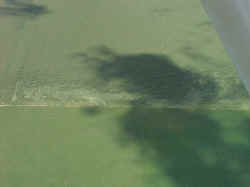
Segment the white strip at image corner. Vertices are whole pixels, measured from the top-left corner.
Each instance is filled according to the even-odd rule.
[[[228,54],[235,66],[243,82],[249,93],[250,93],[250,0],[201,0],[205,10],[212,21],[215,28],[218,33],[223,44]]]

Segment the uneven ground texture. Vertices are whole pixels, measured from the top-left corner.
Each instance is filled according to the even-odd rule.
[[[231,62],[227,57],[221,44],[198,0],[81,0],[0,0],[0,187],[250,187],[250,132],[249,128],[250,118],[250,100]]]
[[[216,34],[202,8],[198,0],[183,1],[157,0],[152,1],[134,0],[111,0],[107,2],[98,0],[77,1],[57,0],[34,1],[22,0],[5,0],[0,2],[0,51],[0,104],[5,105],[69,105],[125,106],[132,104],[142,104],[152,106],[186,107],[203,106],[213,108],[226,108],[249,109],[249,100],[245,89],[242,85]]]

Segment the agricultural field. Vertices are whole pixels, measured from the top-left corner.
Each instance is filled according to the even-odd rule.
[[[224,187],[232,186],[245,187],[249,186],[250,180],[249,176],[250,172],[249,167],[250,162],[249,155],[250,138],[249,122],[250,116],[248,111],[229,111],[173,109],[157,109],[141,107],[123,108],[112,109],[95,107],[69,108],[10,107],[0,111],[1,122],[0,131],[0,185],[8,187],[18,186],[23,187],[42,187],[46,186],[61,187],[83,187],[87,186],[96,187],[102,186],[107,187],[127,186],[144,187],[199,187],[203,186]]]
[[[249,146],[250,101],[247,93],[201,5],[199,0],[150,0],[111,0],[107,1],[95,0],[0,0],[0,7],[0,186],[7,187],[126,187],[248,187],[250,171]]]
[[[1,2],[0,13],[1,28],[0,33],[0,47],[1,51],[0,66],[0,105],[42,105],[63,106],[67,105],[76,106],[88,105],[109,106],[128,106],[132,103],[145,104],[150,106],[189,107],[203,106],[213,108],[233,108],[249,109],[248,95],[237,75],[230,60],[226,56],[223,47],[202,8],[198,0],[191,0],[185,3],[181,0],[172,1],[166,0],[158,0],[146,2],[142,0],[131,1],[111,0],[107,3],[99,0],[70,2],[65,0],[30,1],[26,0],[6,0]]]

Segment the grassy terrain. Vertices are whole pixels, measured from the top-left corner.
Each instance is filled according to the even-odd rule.
[[[133,107],[125,109],[112,109],[92,107],[86,108],[29,108],[15,107],[0,110],[0,117],[2,122],[0,128],[0,186],[12,187],[16,186],[25,187],[41,186],[66,187],[78,187],[83,186],[100,187],[132,186],[139,187],[200,187],[204,186],[223,187],[245,187],[249,186],[250,163],[249,154],[249,132],[249,113],[241,111],[206,111],[141,108]]]
[[[39,1],[17,0],[5,0],[0,6],[0,20],[2,27],[0,35],[0,47],[1,51],[0,66],[0,104],[38,104],[61,105],[96,105],[121,106],[133,103],[142,103],[150,105],[177,106],[203,106],[215,108],[234,108],[249,109],[249,103],[246,91],[239,79],[230,61],[226,56],[224,50],[200,4],[199,0],[191,0],[185,3],[181,0],[171,1],[165,0],[145,1],[141,0],[121,1],[113,0],[106,2],[97,0],[87,1],[81,1],[51,0]]]
[[[7,187],[86,187],[213,187],[249,187],[249,154],[249,118],[250,102],[246,91],[226,54],[210,22],[201,7],[199,0],[155,0],[151,1],[139,0],[111,0],[107,1],[93,0],[42,0],[5,0],[0,2],[0,105],[11,105],[7,107],[0,107],[0,186]],[[49,107],[20,107],[16,105],[49,105]]]

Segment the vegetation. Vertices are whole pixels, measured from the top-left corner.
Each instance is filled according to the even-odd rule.
[[[86,105],[111,106],[128,106],[132,103],[146,104],[152,106],[221,108],[240,109],[249,109],[249,101],[247,93],[236,73],[231,62],[226,56],[225,52],[200,4],[199,0],[192,0],[185,3],[179,0],[175,1],[158,0],[146,3],[140,0],[123,2],[113,0],[107,3],[97,1],[65,2],[54,1],[44,1],[42,5],[26,0],[6,0],[0,9],[1,23],[4,27],[0,34],[1,43],[0,47],[3,52],[0,62],[1,66],[0,79],[0,103],[10,105],[23,104],[21,105],[33,104],[58,105],[62,106],[67,105],[81,106]]]
[[[9,107],[0,107],[0,186],[7,187],[86,187],[232,187],[248,187],[250,183],[249,178],[249,134],[249,97],[225,52],[210,22],[201,7],[199,0],[158,0],[148,1],[142,0],[110,1],[88,0],[81,1],[57,0],[45,0],[41,2],[28,0],[6,0],[0,2],[0,105]]]

